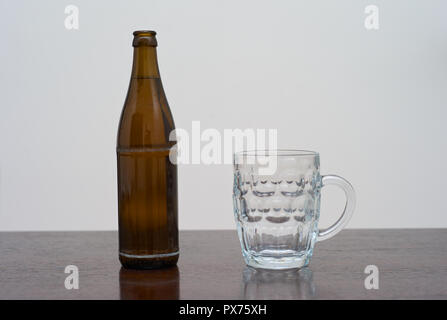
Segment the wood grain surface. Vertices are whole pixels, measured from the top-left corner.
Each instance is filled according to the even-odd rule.
[[[317,244],[309,267],[298,271],[258,271],[244,266],[236,231],[184,231],[180,233],[180,258],[178,267],[163,270],[143,271],[134,271],[122,269],[118,260],[117,232],[0,232],[0,299],[447,299],[447,229],[410,229],[406,230],[345,230],[335,237]],[[79,270],[79,290],[65,290],[64,281],[67,276],[64,272],[66,265],[76,265]],[[367,275],[363,272],[367,265],[376,265],[379,269],[379,290],[366,290],[364,284]]]

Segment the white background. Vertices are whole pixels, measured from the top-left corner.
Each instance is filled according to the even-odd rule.
[[[357,191],[358,205],[349,228],[392,228],[447,227],[447,177],[445,166],[447,162],[446,122],[447,114],[447,1],[435,1],[184,1],[0,1],[0,91],[0,230],[96,230],[117,229],[116,169],[115,147],[117,127],[129,80],[132,55],[132,30],[153,29],[158,32],[160,71],[177,127],[190,130],[192,120],[200,120],[202,128],[278,128],[279,146],[320,151],[322,173],[336,173],[350,180]],[[180,229],[234,229],[231,197],[233,169],[228,165],[210,166],[197,165],[179,167]],[[323,192],[322,225],[326,226],[336,219],[343,206],[343,193],[329,188]],[[365,8],[369,3],[379,6],[380,30],[370,32],[364,28]],[[68,31],[64,28],[65,6],[70,4],[79,6],[80,29]]]

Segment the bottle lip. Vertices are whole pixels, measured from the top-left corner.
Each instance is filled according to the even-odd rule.
[[[132,43],[133,47],[144,47],[142,46],[151,47],[157,47],[156,32],[151,30],[138,30],[133,32],[134,38]]]
[[[156,34],[156,32],[152,30],[137,30],[133,32],[133,35],[136,36],[155,36]]]

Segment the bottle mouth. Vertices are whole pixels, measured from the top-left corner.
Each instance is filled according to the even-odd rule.
[[[157,46],[156,33],[155,31],[149,30],[138,30],[133,32],[134,38],[132,43],[133,47],[145,47],[143,46],[150,47],[155,47]]]
[[[156,34],[156,32],[151,30],[136,30],[138,31],[134,31],[133,34],[135,36],[155,36]]]

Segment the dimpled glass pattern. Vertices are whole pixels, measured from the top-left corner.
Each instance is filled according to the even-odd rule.
[[[320,176],[320,162],[318,153],[310,151],[286,150],[276,150],[272,151],[254,151],[235,154],[234,169],[234,183],[233,192],[234,214],[244,259],[249,266],[270,269],[280,269],[299,268],[308,265],[316,241],[327,239],[339,232],[346,224],[352,214],[355,203],[355,195],[351,185],[343,178],[336,176]],[[345,210],[337,222],[327,230],[318,230],[318,223],[320,212],[320,197],[322,185],[332,184],[341,187],[345,192],[347,199]],[[275,163],[274,168],[266,173],[267,163]]]

